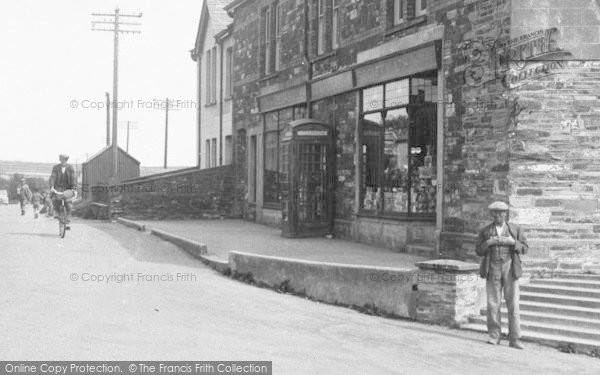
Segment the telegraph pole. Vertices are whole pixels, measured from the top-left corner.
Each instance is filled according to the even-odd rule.
[[[121,122],[120,127],[121,129],[125,128],[127,133],[126,152],[129,153],[129,139],[130,129],[133,130],[137,129],[137,122],[128,120],[129,121],[123,122],[125,123]]]
[[[106,146],[110,145],[110,99],[109,94],[110,93],[106,92],[106,140]]]
[[[134,25],[139,26],[139,23],[122,22],[118,19],[121,17],[130,17],[141,18],[143,13],[133,14],[120,14],[119,8],[116,8],[113,14],[101,13],[92,13],[92,17],[108,17],[108,19],[96,20],[92,20],[92,31],[108,31],[114,33],[113,69],[113,83],[112,130],[112,179],[114,184],[118,179],[117,169],[118,167],[118,144],[117,139],[118,107],[118,57],[119,33],[141,33],[137,30],[126,30],[120,29],[120,25]],[[96,24],[107,24],[112,25],[112,28],[96,28]]]

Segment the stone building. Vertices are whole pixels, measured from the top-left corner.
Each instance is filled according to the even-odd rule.
[[[222,8],[231,0],[205,0],[202,9],[194,48],[190,51],[192,59],[197,63],[198,110],[197,117],[197,166],[201,168],[209,168],[231,164],[233,151],[232,146],[232,112],[231,107],[232,87],[231,82],[233,43],[230,32],[231,19]]]
[[[512,205],[511,220],[525,225],[531,241],[530,264],[540,262],[549,267],[587,267],[600,257],[600,223],[598,171],[598,131],[600,63],[595,61],[600,52],[600,8],[596,1],[464,0],[235,0],[224,7],[233,19],[232,35],[235,40],[233,60],[233,125],[237,176],[244,198],[243,214],[260,223],[281,225],[288,158],[285,139],[294,120],[307,117],[330,125],[334,135],[334,169],[326,171],[334,186],[325,196],[333,205],[332,227],[336,235],[397,250],[458,259],[472,258],[476,233],[489,219],[486,207],[492,200],[504,200]]]

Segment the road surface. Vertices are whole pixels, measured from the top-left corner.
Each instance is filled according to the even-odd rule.
[[[65,239],[58,238],[58,224],[45,216],[35,220],[29,214],[21,217],[17,206],[0,207],[0,360],[273,360],[273,374],[471,374],[494,373],[594,374],[600,373],[600,359],[561,353],[551,348],[528,344],[525,351],[487,345],[483,336],[479,334],[366,315],[345,308],[322,304],[241,283],[218,274],[177,248],[156,238],[113,223],[75,220]]]

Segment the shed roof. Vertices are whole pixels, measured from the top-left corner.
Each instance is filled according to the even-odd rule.
[[[86,164],[98,157],[104,153],[112,149],[112,145],[107,145],[109,146],[106,146],[90,157],[84,162],[81,165]],[[140,164],[140,162],[128,153],[122,149],[123,148],[118,147],[119,152],[121,152],[127,157],[131,159],[138,164]]]

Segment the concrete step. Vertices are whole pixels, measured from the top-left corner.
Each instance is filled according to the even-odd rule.
[[[532,278],[529,285],[546,285],[555,287],[564,286],[562,287],[578,288],[591,289],[595,290],[600,291],[600,280],[585,280],[574,278]]]
[[[600,320],[600,309],[575,306],[571,306],[560,304],[545,303],[543,302],[525,301],[521,300],[519,304],[521,312],[540,312],[578,318]]]
[[[525,292],[521,292],[520,297],[521,301],[527,301],[547,303],[555,304],[559,305],[574,306],[585,307],[594,309],[600,309],[600,299],[596,298],[580,297],[565,296],[552,294],[542,293]]]
[[[531,342],[536,342],[555,347],[562,347],[568,344],[575,345],[579,350],[589,351],[596,350],[600,345],[600,340],[592,340],[579,338],[565,337],[567,336],[548,334],[526,330],[522,330],[522,341]],[[466,329],[483,333],[487,333],[487,326],[479,323],[469,323],[461,325],[461,329]]]
[[[527,292],[547,294],[552,294],[561,296],[580,297],[589,298],[600,299],[600,288],[583,288],[567,286],[563,286],[552,284],[544,284],[535,282],[527,285],[523,285],[520,289],[522,293]]]
[[[547,323],[534,321],[526,319],[521,319],[520,325],[522,330],[562,336],[570,338],[579,338],[589,340],[594,340],[600,342],[600,330],[583,327]],[[485,325],[487,327],[486,317],[482,316],[469,317],[469,322]],[[508,319],[502,319],[502,327],[504,331],[508,331]]]
[[[549,313],[532,311],[525,311],[521,310],[520,313],[521,321],[526,321],[551,324],[568,326],[572,327],[587,328],[595,330],[600,330],[600,319],[575,317],[562,314]],[[508,317],[508,311],[506,307],[502,307],[501,310],[502,319],[507,321]],[[481,314],[486,320],[486,309],[481,309]]]
[[[570,273],[561,273],[555,276],[558,278],[565,279],[574,279],[590,281],[600,281],[600,275],[592,274]]]

